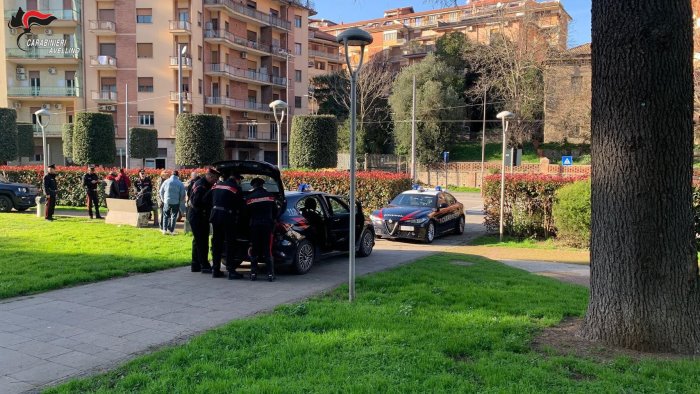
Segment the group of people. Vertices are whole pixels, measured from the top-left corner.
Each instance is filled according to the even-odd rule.
[[[193,232],[191,271],[211,274],[215,279],[226,276],[221,270],[221,263],[224,258],[229,280],[242,279],[243,275],[236,271],[245,256],[249,256],[251,261],[250,280],[256,280],[259,262],[267,266],[268,281],[275,281],[274,263],[271,251],[272,237],[277,211],[276,197],[264,188],[264,180],[256,177],[250,181],[251,190],[245,193],[241,186],[242,176],[235,173],[225,177],[215,169],[211,168],[201,177],[194,171],[186,186],[180,179],[178,171],[161,172],[156,194],[162,220],[158,223],[158,213],[153,203],[153,183],[143,170],[139,171],[139,178],[134,184],[138,212],[153,212],[155,224],[160,226],[163,235],[173,235],[180,213],[187,211],[187,219]],[[111,172],[104,180],[100,180],[92,165],[82,179],[82,185],[85,190],[89,216],[100,220],[98,187],[104,183],[108,198],[130,199],[131,182],[125,171]],[[58,187],[56,181],[55,165],[51,164],[43,180],[44,192],[46,199],[45,219],[52,222],[55,207]],[[242,229],[246,229],[250,239],[250,244],[238,241]],[[208,259],[210,230],[214,230],[211,240],[212,265]]]

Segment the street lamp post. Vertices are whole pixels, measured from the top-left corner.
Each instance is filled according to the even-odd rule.
[[[277,164],[279,168],[282,168],[282,157],[281,128],[281,124],[284,120],[285,112],[288,108],[288,104],[281,100],[276,100],[269,104],[269,106],[273,111],[274,117],[277,124]]]
[[[505,178],[505,164],[506,142],[506,135],[509,124],[509,119],[513,119],[514,115],[513,113],[507,111],[503,111],[497,114],[497,118],[502,120],[503,137],[502,140],[502,159],[501,174],[501,178],[500,205],[499,235],[499,242],[503,242],[503,229],[504,207]]]
[[[50,120],[51,114],[47,109],[41,109],[34,113],[36,120],[40,127],[42,131],[42,148],[43,161],[44,173],[46,174],[48,173],[47,154],[47,146],[45,129],[48,125]]]
[[[355,300],[355,267],[356,223],[356,199],[355,195],[356,181],[356,88],[357,78],[363,63],[365,47],[373,42],[373,37],[367,32],[358,28],[351,28],[339,34],[336,39],[338,43],[343,44],[345,52],[346,62],[351,79],[351,107],[350,111],[351,119],[350,142],[350,180],[349,207],[350,211],[349,238],[349,302]],[[360,51],[359,60],[357,67],[353,69],[350,59],[349,47],[359,47]]]
[[[183,58],[187,50],[187,45],[182,45],[178,54],[178,115],[183,112],[183,99],[182,95],[183,73]]]

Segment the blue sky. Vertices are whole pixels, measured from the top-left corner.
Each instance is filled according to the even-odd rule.
[[[382,16],[384,10],[406,6],[413,6],[416,11],[423,11],[438,8],[430,0],[315,0],[316,8],[318,14],[314,17],[329,19],[338,23],[377,18]],[[560,0],[568,13],[572,16],[573,20],[569,28],[569,45],[574,46],[590,42],[591,28],[591,0]],[[460,0],[459,4],[464,4],[464,0]]]

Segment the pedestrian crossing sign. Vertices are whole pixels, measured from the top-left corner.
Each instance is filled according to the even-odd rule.
[[[573,164],[573,157],[571,156],[562,156],[562,165],[565,166],[572,166]]]

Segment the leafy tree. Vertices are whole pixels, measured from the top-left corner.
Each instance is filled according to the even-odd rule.
[[[93,164],[100,165],[113,165],[116,155],[116,146],[114,128],[114,121],[111,114],[102,113],[78,112],[75,117],[72,140],[73,147],[71,157],[74,162],[81,165]]]
[[[328,168],[335,168],[337,165],[337,160],[338,148],[336,143],[337,139],[337,119],[331,115],[298,115],[293,118],[292,127],[292,135],[289,154],[290,166],[297,168],[309,168],[313,169]]]
[[[10,161],[17,158],[17,136],[16,113],[15,109],[5,108],[0,108],[0,163]]]
[[[224,138],[223,119],[220,115],[204,114],[196,114],[184,113],[177,116],[176,131],[176,164],[182,166],[202,166],[209,165],[215,162],[223,160],[224,156]]]
[[[401,154],[409,154],[411,147],[412,80],[415,74],[416,82],[417,156],[419,162],[426,164],[441,160],[441,153],[451,147],[464,119],[464,105],[457,92],[454,88],[454,76],[451,68],[446,64],[438,60],[435,56],[429,55],[421,62],[406,68],[400,73],[393,85],[393,92],[389,100],[394,116],[397,151]]]
[[[65,123],[62,128],[62,143],[63,153],[64,157],[68,158],[72,158],[73,154],[73,141],[74,125],[70,123]]]
[[[21,166],[21,161],[22,157],[32,157],[34,153],[34,147],[33,126],[32,124],[22,123],[17,123],[17,155]]]
[[[314,97],[318,106],[317,114],[322,115],[322,114],[333,115],[340,120],[347,119],[349,112],[348,108],[338,99],[338,91],[343,92],[349,95],[350,90],[349,81],[345,72],[340,71],[317,76],[310,80],[314,90]]]
[[[142,159],[142,168],[145,168],[145,159],[159,156],[158,155],[158,131],[154,129],[138,128],[131,128],[129,131],[129,146],[130,156],[134,158],[138,158]]]

